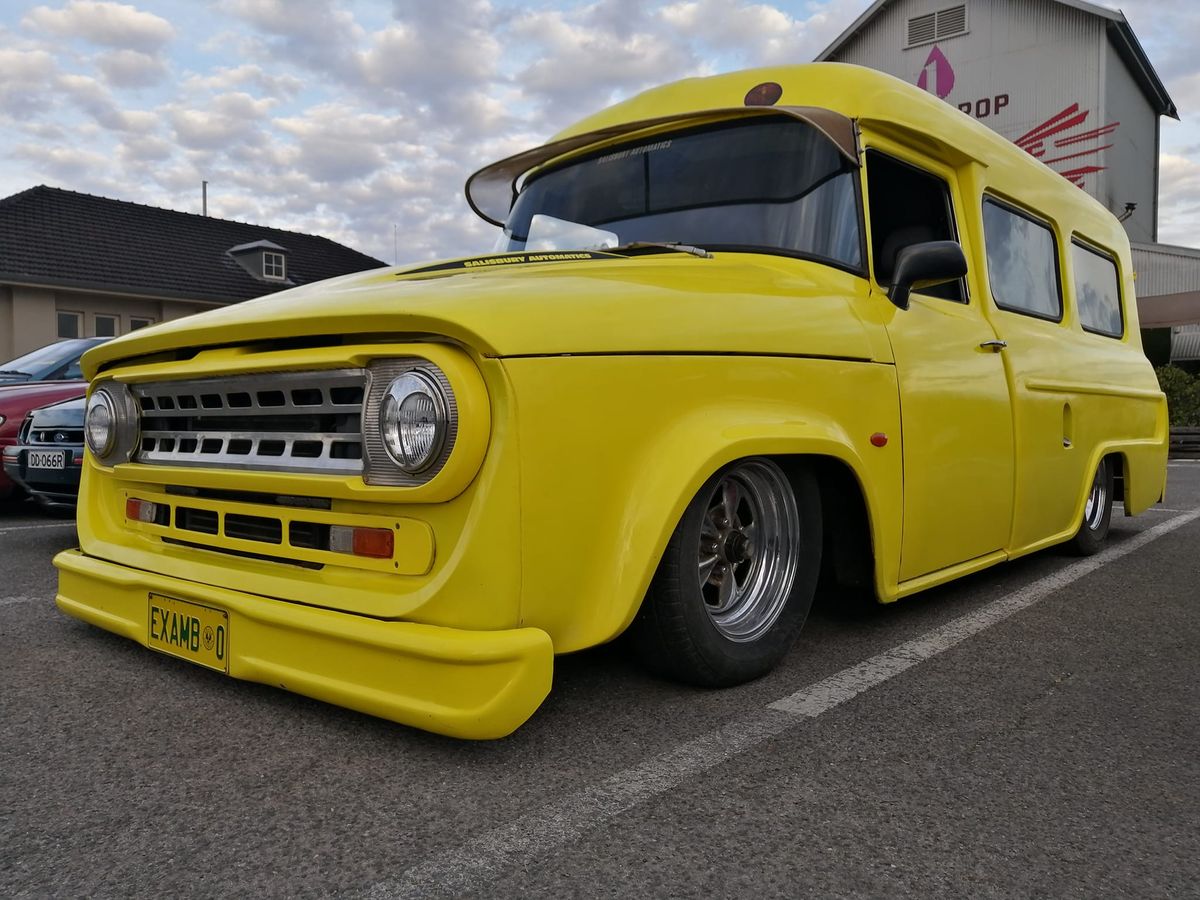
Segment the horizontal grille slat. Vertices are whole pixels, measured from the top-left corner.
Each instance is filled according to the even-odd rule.
[[[361,368],[304,372],[266,373],[258,375],[138,384],[132,387],[142,411],[141,442],[134,461],[154,465],[196,466],[332,474],[360,474],[363,470],[362,407],[368,375]]]
[[[83,443],[84,437],[82,429],[35,429],[29,435],[28,443],[35,445],[78,445]]]

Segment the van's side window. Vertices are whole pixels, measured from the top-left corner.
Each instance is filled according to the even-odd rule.
[[[957,240],[957,230],[953,215],[949,187],[942,179],[877,151],[868,151],[866,155],[870,213],[871,238],[875,277],[881,285],[890,285],[898,252],[906,246],[929,241]],[[919,293],[965,303],[964,285],[961,280],[921,289]]]
[[[991,198],[983,198],[983,217],[989,280],[994,301],[1002,309],[1057,321],[1062,320],[1062,300],[1059,279],[1055,237],[1051,228]]]
[[[1120,301],[1118,276],[1115,261],[1108,255],[1084,245],[1077,241],[1072,241],[1071,253],[1076,298],[1082,327],[1087,331],[1118,338],[1123,337],[1124,325]]]

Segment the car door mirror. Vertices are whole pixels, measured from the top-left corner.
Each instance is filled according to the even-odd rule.
[[[966,274],[967,264],[961,245],[955,241],[932,241],[906,246],[897,253],[892,283],[888,292],[889,299],[900,309],[908,309],[910,292],[914,289],[928,287],[962,278]]]

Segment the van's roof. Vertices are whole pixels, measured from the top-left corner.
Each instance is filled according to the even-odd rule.
[[[712,76],[686,79],[648,90],[580,120],[551,138],[544,147],[559,144],[567,154],[589,144],[585,136],[596,134],[598,144],[611,140],[614,132],[630,133],[629,124],[693,114],[698,118],[735,114],[738,109],[761,114],[766,109],[751,102],[765,95],[775,106],[796,109],[821,108],[858,122],[862,127],[912,143],[955,165],[975,161],[1003,182],[999,189],[1018,202],[1026,202],[1053,218],[1054,211],[1070,208],[1093,218],[1098,215],[1108,219],[1091,238],[1111,246],[1121,228],[1113,215],[1089,195],[1003,137],[939,98],[891,75],[870,68],[840,63],[812,63],[801,65],[759,68]],[[552,158],[527,151],[479,170],[468,182],[468,196],[474,205],[490,175],[493,187],[532,160],[525,171]],[[780,91],[762,91],[751,97],[756,86],[779,85]]]

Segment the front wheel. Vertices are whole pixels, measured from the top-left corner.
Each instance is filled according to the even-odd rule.
[[[1093,555],[1103,548],[1110,528],[1113,500],[1113,474],[1112,465],[1109,458],[1105,457],[1099,463],[1092,482],[1079,529],[1069,546],[1074,553],[1081,556]]]
[[[819,568],[822,540],[820,496],[814,475],[805,467],[796,466],[789,476],[774,460],[752,457],[727,466],[709,479],[687,507],[669,542],[642,607],[630,630],[634,646],[647,667],[682,681],[703,686],[729,686],[757,678],[773,668],[793,644],[806,619],[812,600]]]

